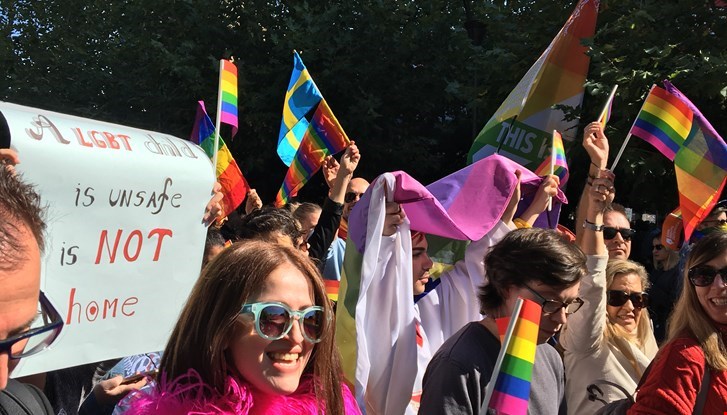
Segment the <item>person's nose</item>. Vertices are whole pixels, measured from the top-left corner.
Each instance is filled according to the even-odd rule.
[[[565,324],[567,320],[567,316],[566,309],[565,307],[561,307],[558,311],[552,314],[551,315],[551,320],[556,323],[561,325]]]
[[[286,337],[288,337],[293,343],[298,345],[302,344],[305,339],[302,332],[302,322],[298,316],[293,318],[291,330],[287,333]]]

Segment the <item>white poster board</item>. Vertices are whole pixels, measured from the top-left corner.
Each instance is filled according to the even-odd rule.
[[[205,207],[210,199],[214,178],[211,162],[203,150],[194,144],[168,135],[1,102],[0,109],[9,126],[12,148],[18,152],[21,163],[16,167],[26,181],[35,185],[47,209],[46,249],[42,259],[41,288],[62,316],[64,325],[61,335],[47,351],[21,360],[13,375],[19,376],[163,349],[180,311],[200,271],[206,230],[202,220]]]

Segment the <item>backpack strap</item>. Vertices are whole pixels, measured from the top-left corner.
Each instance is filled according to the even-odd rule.
[[[699,392],[696,399],[695,405],[693,411],[693,415],[700,415],[702,414],[707,395],[711,385],[711,370],[709,366],[705,364],[705,370]]]
[[[4,390],[0,391],[0,413],[9,415],[44,414],[53,415],[52,407],[45,396],[42,391],[33,385],[25,384],[13,379],[9,379],[7,386]]]

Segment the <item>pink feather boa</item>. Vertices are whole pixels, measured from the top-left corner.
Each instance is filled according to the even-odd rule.
[[[188,374],[170,382],[162,381],[160,389],[154,385],[131,394],[118,406],[116,413],[120,412],[126,415],[241,415],[263,414],[278,415],[301,414],[318,414],[318,400],[315,395],[312,376],[308,375],[303,377],[297,390],[291,395],[279,395],[275,396],[263,395],[256,391],[247,383],[228,376],[227,381],[227,392],[223,395],[216,394],[209,385],[205,385],[195,371],[191,370]],[[346,385],[341,385],[344,402],[344,414],[349,415],[360,415],[361,413],[355,399]]]

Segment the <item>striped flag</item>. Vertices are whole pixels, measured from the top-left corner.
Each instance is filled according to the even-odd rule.
[[[551,174],[551,163],[553,163],[553,153],[555,156],[553,174],[557,175],[560,179],[560,187],[564,188],[569,175],[567,162],[562,137],[560,133],[556,131],[553,131],[552,140],[552,146],[551,151],[548,156],[534,172],[537,176],[543,176]]]
[[[222,186],[223,199],[222,203],[225,216],[229,215],[233,211],[238,207],[246,197],[249,187],[236,162],[223,140],[219,138],[218,144],[216,174],[217,180]],[[199,101],[197,111],[194,128],[190,137],[190,141],[200,145],[204,150],[210,159],[214,159],[214,154],[215,128],[205,109],[204,101]]]
[[[277,153],[283,162],[289,167],[292,163],[296,152],[300,145],[308,125],[304,117],[323,99],[322,95],[310,75],[298,53],[294,50],[294,62],[293,69],[285,97],[281,126],[278,141]]]
[[[679,192],[679,198],[685,236],[685,241],[689,239],[696,226],[707,216],[719,199],[727,178],[727,146],[721,137],[693,103],[668,81],[663,82],[669,94],[682,102],[693,115],[693,122],[685,140],[673,158]]]
[[[600,0],[580,0],[569,18],[547,48],[514,88],[475,138],[468,155],[468,164],[495,153],[505,156],[532,170],[539,166],[547,155],[544,151],[552,130],[558,130],[566,133],[565,140],[573,142],[578,119],[567,120],[560,106],[581,107],[590,59],[586,53],[588,48],[582,44],[582,40],[593,37]]]
[[[598,121],[604,129],[607,123],[610,119],[612,111],[613,102],[618,85],[615,85],[612,90],[605,104],[601,114]]]
[[[222,59],[220,69],[220,78],[219,93],[221,106],[220,107],[220,121],[231,126],[233,138],[238,130],[238,86],[237,67],[229,60]]]
[[[317,93],[320,98],[315,102],[314,98],[302,92],[298,95],[301,87],[294,88],[292,94],[290,85],[283,111],[283,123],[279,140],[278,153],[281,154],[281,150],[296,148],[282,185],[276,197],[275,206],[280,207],[288,203],[289,199],[296,196],[298,192],[321,167],[326,157],[344,150],[350,141],[325,100],[313,83],[299,56],[296,51],[294,59],[294,75],[301,69],[298,65],[302,65],[301,77],[304,75],[310,82],[296,82],[291,77],[291,85],[307,85],[304,89]]]
[[[674,160],[676,154],[684,143],[691,131],[693,122],[693,112],[686,103],[664,89],[654,85],[650,91],[632,127],[630,134],[644,139],[655,147],[670,160]]]
[[[527,415],[533,366],[535,361],[536,349],[541,311],[541,306],[533,301],[519,298],[516,303],[512,316],[496,320],[500,334],[502,346],[491,378],[487,387],[482,413],[487,413],[486,408],[495,409],[498,413],[512,415]]]

